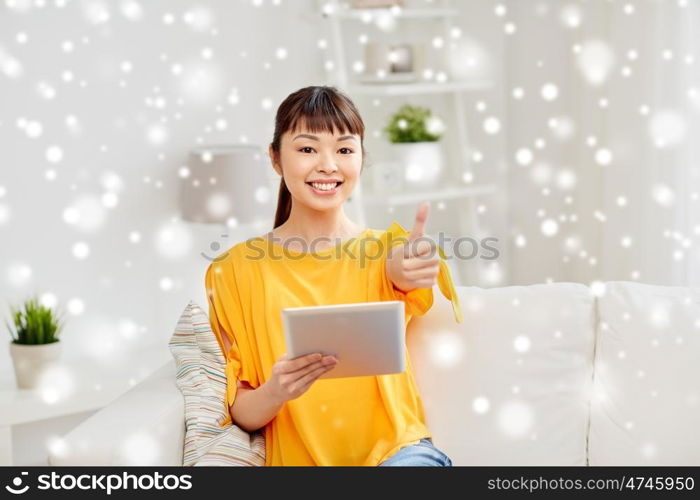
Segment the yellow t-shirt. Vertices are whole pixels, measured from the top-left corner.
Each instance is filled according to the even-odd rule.
[[[205,283],[208,297],[210,322],[220,345],[224,349],[222,337],[226,336],[232,348],[225,354],[227,385],[225,413],[236,396],[238,379],[246,381],[255,389],[271,377],[272,366],[286,351],[281,316],[282,308],[347,303],[401,300],[405,301],[406,325],[412,316],[424,314],[433,304],[433,288],[423,288],[404,293],[394,288],[384,269],[388,248],[406,240],[410,233],[395,222],[385,231],[367,229],[360,235],[332,248],[306,253],[290,250],[261,236],[238,243],[216,258],[207,269]],[[304,394],[285,403],[277,414],[264,428],[266,443],[266,465],[360,465],[375,466],[402,448],[432,435],[426,426],[422,402],[406,349],[406,371],[400,374],[316,380]],[[438,282],[441,291],[452,304],[456,320],[461,323],[461,310],[443,251],[439,249],[441,258]],[[219,425],[232,423],[230,416]]]

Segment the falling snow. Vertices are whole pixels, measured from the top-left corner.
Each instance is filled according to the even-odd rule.
[[[0,141],[11,152],[0,172],[0,281],[6,296],[17,299],[34,290],[45,307],[66,309],[69,328],[89,328],[92,335],[80,346],[91,359],[110,360],[123,343],[140,341],[154,330],[142,324],[153,311],[129,311],[121,297],[136,300],[155,295],[176,302],[202,284],[192,280],[194,260],[228,229],[233,239],[245,221],[234,216],[237,201],[220,190],[202,202],[210,215],[228,219],[210,231],[179,218],[179,184],[203,188],[218,182],[198,175],[186,158],[188,148],[214,143],[269,144],[276,107],[293,86],[337,75],[344,61],[338,60],[334,37],[293,2],[245,0],[234,11],[210,1],[182,5],[138,0],[41,1],[4,0],[0,41],[0,86],[10,98],[0,114]],[[461,94],[468,143],[448,161],[453,187],[465,190],[490,185],[495,195],[482,195],[467,209],[485,235],[496,234],[507,258],[482,263],[473,276],[483,287],[575,280],[588,286],[591,301],[614,300],[610,279],[689,285],[700,277],[700,168],[697,151],[700,99],[698,68],[700,26],[688,22],[686,39],[651,24],[648,2],[609,2],[612,38],[595,29],[599,12],[593,2],[489,3],[478,16],[457,19],[447,32],[424,34],[427,56],[414,77],[431,90],[443,83],[491,81],[497,85]],[[700,332],[696,295],[683,304],[658,297],[644,309],[621,312],[617,321],[648,333],[643,348],[664,353],[697,345],[691,332]],[[481,388],[465,403],[475,419],[492,419],[502,436],[537,440],[538,408],[519,398],[529,391],[525,383],[506,381],[505,398]],[[397,8],[362,12],[348,47],[347,73],[354,79],[366,73],[365,47],[380,39],[400,38],[402,25]],[[428,359],[438,373],[451,374],[469,361],[474,340],[446,330],[432,332]],[[525,329],[500,332],[510,369],[525,369],[542,348],[542,339]],[[666,388],[652,384],[653,368],[636,364],[636,350],[616,347],[610,358],[626,368],[648,402],[668,398]],[[381,169],[382,125],[369,111],[388,114],[397,96],[374,95],[368,99],[353,94],[368,112],[366,143]],[[58,370],[45,373],[38,393],[47,406],[58,404],[75,390],[77,373]],[[155,462],[162,452],[153,436],[137,433],[125,440],[120,452],[126,463],[137,465]],[[451,110],[437,104],[426,129],[460,145]],[[276,28],[282,8],[292,10],[308,32],[295,39]],[[272,28],[266,36],[241,37],[248,15],[268,19]],[[276,184],[255,186],[250,192],[256,208],[277,202]],[[662,442],[640,440],[635,453],[649,462],[665,453]],[[692,1],[677,0],[664,7],[690,21],[698,11]],[[486,314],[489,302],[470,295],[462,303],[465,314]],[[457,199],[435,199],[435,217],[457,215]],[[56,456],[69,452],[64,439],[53,435],[45,444]],[[698,408],[697,387],[691,387],[678,398],[687,408]],[[59,12],[72,22],[66,30],[41,23]],[[570,340],[570,330],[549,328],[546,336],[563,345]],[[596,388],[593,395],[601,405],[614,398],[614,388]],[[619,424],[630,434],[642,429],[645,423],[635,417]],[[529,308],[517,298],[507,303],[515,315]],[[408,166],[409,178],[421,180],[425,170]],[[619,323],[601,323],[601,331],[616,333]],[[334,3],[321,2],[320,10],[334,15]],[[551,49],[533,40],[552,36]],[[385,213],[398,217],[400,206],[390,205]],[[335,416],[331,423],[341,430],[347,423]],[[428,93],[421,102],[443,103]],[[205,153],[202,162],[211,163],[215,157]]]

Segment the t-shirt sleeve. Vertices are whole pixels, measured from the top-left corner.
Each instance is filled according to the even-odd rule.
[[[385,270],[386,259],[390,253],[391,248],[408,240],[410,233],[399,224],[394,222],[387,232],[384,242],[387,246],[382,262],[383,286],[389,291],[394,300],[401,300],[405,302],[406,315],[417,316],[423,315],[433,306],[433,288],[418,288],[405,292],[394,287]],[[451,303],[455,318],[458,323],[462,323],[462,314],[458,296],[449,269],[444,251],[438,245],[438,252],[441,258],[437,280],[440,291]]]
[[[396,300],[402,300],[405,304],[406,313],[412,316],[420,316],[424,314],[432,307],[433,301],[433,295],[432,288],[419,288],[406,292],[396,289],[392,284],[392,291]]]
[[[244,359],[241,346],[246,345],[244,325],[241,310],[241,302],[234,276],[232,274],[232,266],[223,261],[212,263],[206,271],[205,284],[208,300],[208,312],[210,324],[220,346],[225,359],[226,390],[225,395],[225,407],[228,418],[221,423],[222,426],[231,423],[229,408],[234,401],[237,393],[237,386],[238,380],[247,381],[254,389],[259,385],[257,379],[252,372],[251,361]],[[227,350],[226,343],[230,346]]]

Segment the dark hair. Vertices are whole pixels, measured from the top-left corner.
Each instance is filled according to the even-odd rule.
[[[271,146],[275,155],[279,155],[282,135],[286,132],[295,130],[303,123],[312,132],[324,132],[334,133],[336,128],[340,133],[356,134],[360,136],[364,164],[365,152],[363,143],[365,130],[364,123],[356,107],[350,99],[336,88],[329,86],[310,86],[300,89],[289,95],[279,106],[276,114],[274,135]],[[281,225],[289,218],[292,204],[291,195],[282,177],[280,184],[276,213],[273,229]]]

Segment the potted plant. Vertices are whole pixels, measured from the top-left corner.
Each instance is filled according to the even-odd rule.
[[[22,389],[30,389],[36,387],[45,368],[57,360],[60,354],[61,344],[58,336],[63,327],[61,320],[52,309],[43,305],[35,297],[25,301],[22,307],[18,309],[11,307],[12,320],[14,328],[9,324],[7,325],[12,337],[10,344],[10,352],[13,362],[18,387]]]
[[[384,130],[387,134],[398,162],[403,166],[404,171],[403,180],[408,187],[436,187],[441,177],[444,165],[442,146],[440,140],[445,130],[443,123],[438,117],[434,116],[428,108],[405,104],[391,116],[389,123]]]

